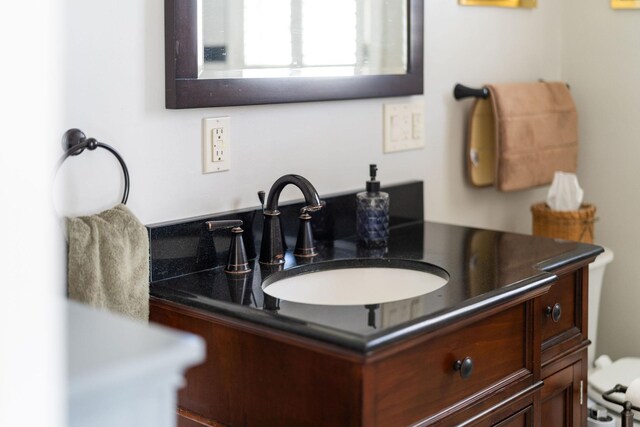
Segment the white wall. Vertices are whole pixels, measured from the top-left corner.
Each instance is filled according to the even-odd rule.
[[[417,167],[424,170],[426,191],[426,214],[428,219],[443,222],[485,227],[529,233],[531,228],[530,204],[545,199],[546,188],[512,193],[501,193],[492,188],[478,189],[468,186],[464,172],[464,145],[468,113],[473,101],[455,101],[451,94],[456,82],[477,88],[486,83],[560,79],[561,69],[561,2],[540,1],[537,10],[519,10],[496,8],[461,7],[454,1],[426,1],[425,68],[426,149]]]
[[[283,173],[298,173],[308,177],[321,194],[363,187],[370,161],[379,163],[380,179],[388,183],[420,178],[426,182],[426,215],[431,220],[528,231],[530,226],[529,204],[544,197],[541,190],[504,195],[491,189],[475,190],[467,185],[462,171],[465,115],[472,101],[456,102],[451,94],[456,81],[476,86],[487,82],[560,78],[560,4],[543,1],[536,10],[513,10],[459,7],[455,1],[426,1],[426,71],[425,96],[414,98],[425,102],[425,150],[382,155],[382,103],[404,101],[407,98],[187,110],[177,111],[164,109],[163,2],[105,2],[68,0],[67,40],[64,129],[78,126],[88,134],[117,147],[130,167],[132,185],[129,205],[145,224],[258,204],[256,191],[267,188]],[[108,207],[120,198],[118,167],[107,152],[94,152],[66,162],[56,182],[57,189],[70,185],[66,202],[57,204],[61,213],[85,213]],[[230,116],[232,121],[232,171],[207,175],[201,174],[200,122],[202,117]],[[289,197],[300,197],[294,191]]]
[[[614,358],[633,355],[640,356],[640,321],[638,303],[640,299],[640,271],[638,267],[640,232],[639,162],[640,154],[640,10],[612,10],[607,2],[586,2],[579,0],[566,0],[563,25],[563,75],[570,84],[579,110],[581,144],[578,175],[588,199],[597,205],[599,220],[595,227],[596,242],[613,248],[615,258],[606,271],[596,353],[606,352]]]
[[[145,224],[256,205],[256,191],[265,190],[283,173],[298,173],[307,177],[322,194],[363,187],[370,162],[378,163],[381,181],[389,183],[413,179],[425,180],[426,216],[429,220],[529,233],[531,204],[544,199],[547,188],[511,193],[471,188],[465,179],[463,150],[467,116],[472,100],[456,102],[450,93],[457,82],[473,86],[496,82],[566,79],[571,83],[581,118],[580,177],[589,199],[598,205],[600,220],[596,227],[597,240],[612,247],[617,255],[606,279],[618,286],[634,287],[632,242],[638,239],[634,221],[639,203],[634,197],[636,173],[638,122],[638,38],[637,11],[611,11],[607,2],[543,1],[533,10],[462,7],[454,0],[425,0],[425,96],[413,98],[425,102],[425,150],[382,155],[382,104],[409,100],[405,98],[188,110],[177,111],[164,109],[163,2],[145,2],[66,0],[65,80],[62,132],[72,126],[116,147],[129,164],[132,182],[129,206]],[[57,202],[60,213],[88,213],[112,206],[121,196],[117,165],[107,152],[95,152],[67,161],[55,184],[58,192],[67,184],[66,200]],[[232,122],[232,171],[207,175],[200,174],[201,118],[230,115]],[[617,335],[600,337],[599,343],[614,355],[640,353],[635,343]],[[602,307],[607,312],[629,313],[631,301],[620,287],[607,294]],[[618,314],[618,321],[609,315],[602,324],[607,329],[634,323],[629,314]],[[616,183],[627,191],[610,191]],[[638,287],[631,294],[638,300]]]

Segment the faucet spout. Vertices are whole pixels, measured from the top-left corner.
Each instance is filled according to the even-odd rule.
[[[298,175],[289,174],[281,177],[273,184],[268,194],[265,208],[263,209],[264,219],[264,223],[260,256],[259,261],[264,264],[269,264],[271,265],[284,263],[284,245],[278,207],[279,199],[281,192],[287,185],[292,184],[299,188],[303,194],[306,205],[302,210],[306,212],[312,212],[321,209],[323,205],[315,188],[308,180],[303,177]]]
[[[318,211],[322,206],[318,193],[312,184],[305,178],[298,175],[289,174],[283,176],[276,180],[269,191],[266,203],[266,210],[269,211],[274,212],[278,211],[278,203],[281,192],[289,184],[293,184],[301,190],[305,199],[306,206],[305,209],[309,211]]]

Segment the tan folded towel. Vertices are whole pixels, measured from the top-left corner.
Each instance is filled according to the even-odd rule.
[[[66,219],[68,238],[68,292],[70,298],[100,309],[105,309],[135,319],[148,321],[149,309],[149,243],[147,229],[126,206],[122,204],[95,215]]]
[[[488,85],[494,112],[496,131],[496,173],[495,186],[502,191],[514,191],[551,183],[555,171],[576,172],[578,148],[577,113],[569,90],[564,82],[538,82],[536,83],[502,84]]]

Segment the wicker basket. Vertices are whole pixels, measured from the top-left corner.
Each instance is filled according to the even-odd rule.
[[[580,209],[576,211],[553,211],[544,203],[538,203],[531,206],[532,217],[533,221],[533,235],[577,241],[587,243],[593,243],[594,235],[594,228],[596,207],[591,204],[582,204]]]

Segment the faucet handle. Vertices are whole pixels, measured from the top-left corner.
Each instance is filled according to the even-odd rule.
[[[257,195],[258,193],[259,200],[261,204],[262,209],[264,212],[265,194],[266,194],[265,191],[261,191],[263,190],[259,191],[258,191]]]
[[[240,226],[243,224],[242,220],[218,220],[216,221],[209,221],[205,222],[208,231],[213,231],[230,228],[233,235],[229,249],[228,261],[224,271],[227,273],[247,273],[251,271],[248,263],[242,238],[243,230]]]
[[[208,231],[213,231],[230,228],[241,227],[243,223],[242,220],[215,220],[213,221],[205,221],[205,225]]]
[[[315,257],[318,253],[316,249],[311,226],[311,215],[309,215],[309,211],[306,207],[301,209],[301,214],[299,218],[300,222],[294,254],[296,257],[309,258]]]

